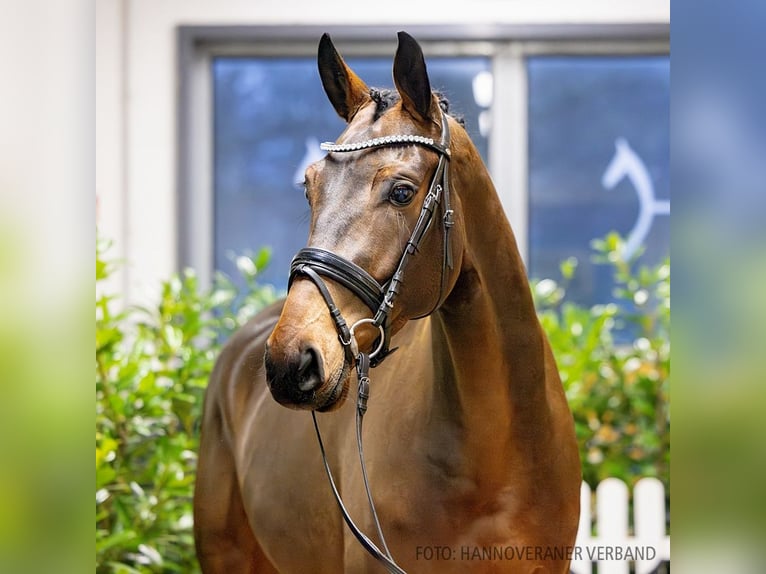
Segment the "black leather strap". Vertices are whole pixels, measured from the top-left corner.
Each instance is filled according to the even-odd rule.
[[[362,268],[347,260],[333,253],[323,249],[308,247],[300,250],[292,260],[288,286],[288,290],[297,275],[306,275],[317,285],[328,306],[333,301],[326,286],[319,275],[332,279],[350,290],[366,304],[374,315],[378,309],[380,301],[384,298],[384,288],[370,275]],[[381,350],[371,360],[371,366],[376,366],[387,356],[397,349],[390,349],[390,325],[387,320],[382,325],[384,334],[382,344],[379,336],[374,342],[372,348],[382,345]],[[342,343],[345,336],[331,308],[331,313],[335,321]],[[351,364],[353,355],[349,346],[345,350],[347,363]]]
[[[329,291],[321,278],[312,268],[307,265],[296,266],[295,274],[305,274],[316,286],[323,298],[334,321],[340,342],[344,350],[346,363],[351,364],[354,357],[354,352],[352,348],[352,336],[349,328],[340,311],[336,305]]]
[[[390,574],[407,574],[395,562],[381,551],[361,530],[354,522],[351,517],[343,502],[334,480],[326,455],[323,443],[316,418],[316,412],[312,411],[312,416],[325,470],[334,496],[344,519],[350,530],[367,552],[385,567]]]
[[[308,266],[319,274],[338,282],[349,289],[365,303],[374,313],[378,308],[379,303],[384,293],[383,287],[370,275],[365,270],[349,261],[329,251],[319,248],[307,247],[300,250],[292,260],[288,288],[289,289],[296,274],[303,272],[298,269],[302,266]]]
[[[449,154],[440,155],[439,162],[432,178],[430,187],[418,219],[394,274],[389,284],[385,295],[375,316],[375,324],[383,324],[387,319],[404,278],[404,273],[411,256],[418,251],[420,243],[431,226],[435,209],[438,204],[442,204],[444,213],[444,254],[442,266],[440,292],[433,309],[437,307],[441,300],[445,267],[452,268],[452,261],[449,230],[453,223],[450,210],[448,211],[450,189],[449,188],[448,166]],[[447,118],[443,114],[442,135],[442,141],[445,147],[449,145],[450,135]]]

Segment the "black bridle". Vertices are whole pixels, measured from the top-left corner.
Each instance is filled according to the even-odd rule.
[[[419,145],[436,151],[439,155],[439,161],[433,176],[418,219],[392,277],[385,284],[380,284],[365,270],[354,263],[330,251],[312,247],[302,248],[293,258],[290,270],[288,290],[298,275],[304,275],[313,281],[319,288],[332,313],[341,342],[348,354],[351,349],[350,330],[343,320],[325,289],[320,276],[333,280],[353,292],[373,313],[372,319],[364,321],[380,329],[382,339],[375,343],[380,352],[371,354],[371,367],[378,366],[394,349],[390,349],[390,314],[404,279],[404,272],[413,254],[417,252],[422,239],[430,228],[437,204],[442,206],[443,240],[444,251],[439,299],[434,307],[438,306],[442,296],[445,267],[451,269],[453,265],[450,241],[450,231],[454,224],[454,216],[450,201],[449,171],[446,166],[450,156],[450,133],[446,115],[442,113],[441,141],[437,143],[433,139],[414,135],[395,135],[376,138],[357,143],[344,144],[322,143],[321,149],[334,153],[352,152],[367,149],[406,145]]]
[[[331,153],[344,153],[390,146],[419,145],[436,151],[440,156],[418,219],[394,273],[386,283],[380,284],[366,271],[354,263],[330,251],[309,247],[300,250],[291,262],[288,290],[298,275],[307,277],[316,285],[330,311],[348,366],[356,362],[358,389],[356,420],[356,431],[359,456],[369,504],[384,553],[355,525],[343,503],[332,476],[314,411],[312,415],[326,472],[332,489],[345,521],[362,546],[392,573],[405,574],[393,559],[385,541],[370,491],[362,448],[362,420],[367,407],[370,389],[369,369],[378,365],[396,349],[390,349],[390,313],[404,281],[405,271],[411,258],[418,250],[421,242],[431,226],[437,206],[442,206],[443,256],[439,295],[430,313],[437,308],[443,296],[446,269],[453,269],[453,263],[450,239],[450,231],[454,224],[454,214],[451,208],[448,162],[450,158],[450,134],[447,116],[442,112],[441,138],[438,143],[431,138],[414,135],[394,135],[375,138],[361,142],[345,144],[323,143],[320,148]],[[373,317],[361,319],[349,327],[333,300],[323,278],[330,279],[354,293],[372,311]],[[359,352],[354,335],[355,328],[367,323],[379,329],[380,334],[369,353]]]

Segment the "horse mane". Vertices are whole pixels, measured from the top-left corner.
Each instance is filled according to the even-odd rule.
[[[376,104],[374,120],[378,120],[390,107],[400,100],[400,96],[396,90],[389,89],[371,88],[369,94],[371,98]],[[443,112],[454,118],[461,126],[465,127],[465,121],[463,116],[450,111],[450,103],[446,96],[438,90],[433,92],[438,98],[440,106]]]

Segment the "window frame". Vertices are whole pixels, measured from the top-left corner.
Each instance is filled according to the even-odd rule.
[[[194,267],[203,286],[210,285],[214,273],[213,160],[213,109],[212,60],[217,57],[315,56],[318,39],[324,31],[330,33],[343,56],[392,56],[396,48],[395,29],[384,26],[203,26],[178,26],[177,35],[178,79],[177,134],[178,262],[180,267]],[[669,24],[600,24],[582,25],[542,24],[533,26],[499,25],[480,29],[458,26],[411,26],[407,29],[422,45],[426,58],[438,56],[484,56],[490,58],[494,80],[493,127],[490,134],[488,167],[513,230],[523,259],[528,262],[529,187],[528,182],[528,92],[526,59],[531,56],[638,56],[670,54]],[[497,94],[502,94],[508,105],[497,106]]]

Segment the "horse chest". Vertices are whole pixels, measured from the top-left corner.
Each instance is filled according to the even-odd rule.
[[[481,504],[478,497],[469,502],[459,495],[455,496],[424,487],[418,492],[414,490],[394,504],[382,509],[384,528],[388,541],[394,555],[407,572],[448,574],[453,572],[458,573],[520,572],[529,570],[518,570],[519,564],[497,559],[496,554],[512,544],[521,545],[527,544],[514,527],[514,511],[491,496]]]

